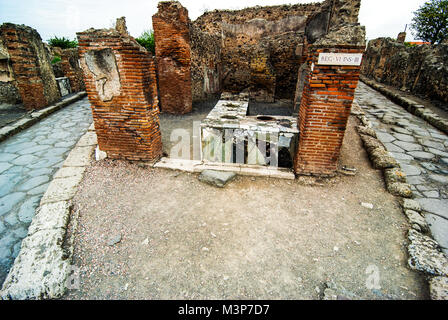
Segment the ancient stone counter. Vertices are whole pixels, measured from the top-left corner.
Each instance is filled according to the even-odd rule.
[[[202,160],[210,162],[237,163],[242,164],[287,167],[291,167],[297,141],[298,131],[295,118],[286,116],[247,116],[249,101],[220,100],[201,124],[202,156]]]

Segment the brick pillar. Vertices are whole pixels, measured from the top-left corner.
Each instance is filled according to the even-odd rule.
[[[100,30],[90,29],[84,32],[77,33],[79,44],[79,51],[81,66],[84,72],[84,78],[86,89],[92,108],[93,117],[98,140],[99,147],[102,151],[106,151],[109,158],[133,160],[156,160],[161,156],[162,146],[160,129],[155,64],[153,57],[130,36],[119,32],[114,29]]]
[[[192,107],[191,55],[188,12],[178,1],[168,1],[158,3],[158,13],[152,16],[155,40],[155,50],[157,62],[158,81],[162,112],[177,114],[191,113]]]
[[[330,47],[320,46],[311,46],[308,57],[308,63],[310,67],[310,71],[306,77],[300,106],[298,122],[300,133],[299,143],[296,155],[294,167],[296,174],[333,175],[337,169],[340,150],[342,144],[351,107],[360,72],[360,66],[334,65],[327,65],[319,64],[318,59],[320,53],[358,54],[364,52],[364,46],[334,46]]]
[[[4,46],[8,52],[10,59],[13,72],[17,85],[18,90],[22,99],[24,107],[28,110],[44,108],[50,104],[57,102],[61,98],[50,61],[43,44],[40,36],[35,29],[22,25],[18,25],[6,23],[0,26],[0,33]]]

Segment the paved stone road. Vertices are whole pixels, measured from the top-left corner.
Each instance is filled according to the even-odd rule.
[[[8,270],[11,266],[20,249],[21,240],[27,235],[28,228],[39,202],[54,174],[61,166],[69,152],[79,139],[87,130],[92,121],[89,100],[85,98],[68,106],[29,128],[0,143],[0,285],[4,280]]]
[[[444,252],[448,255],[448,136],[421,119],[409,113],[402,107],[392,102],[360,81],[355,97],[361,107],[365,111],[377,134],[378,139],[382,141],[386,148],[396,159],[400,164],[402,170],[407,176],[408,183],[411,184],[415,198],[420,204],[425,212],[425,216],[434,237],[442,247]]]

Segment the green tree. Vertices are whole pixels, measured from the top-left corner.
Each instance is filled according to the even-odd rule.
[[[155,47],[154,36],[154,32],[151,30],[145,30],[136,40],[140,45],[144,47],[149,51],[153,53],[155,53]]]
[[[423,4],[418,10],[414,12],[414,17],[412,21],[411,28],[415,31],[414,35],[419,39],[430,42],[433,44],[441,42],[448,37],[448,0],[431,0]]]
[[[78,45],[77,39],[72,41],[64,37],[60,38],[56,37],[58,36],[53,36],[55,37],[48,40],[48,44],[53,47],[59,47],[63,49],[70,48],[76,48]]]

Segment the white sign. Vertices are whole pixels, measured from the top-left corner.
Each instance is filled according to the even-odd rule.
[[[362,57],[362,53],[353,54],[349,53],[320,53],[318,59],[318,64],[321,65],[338,65],[355,66],[359,66],[361,65]]]

